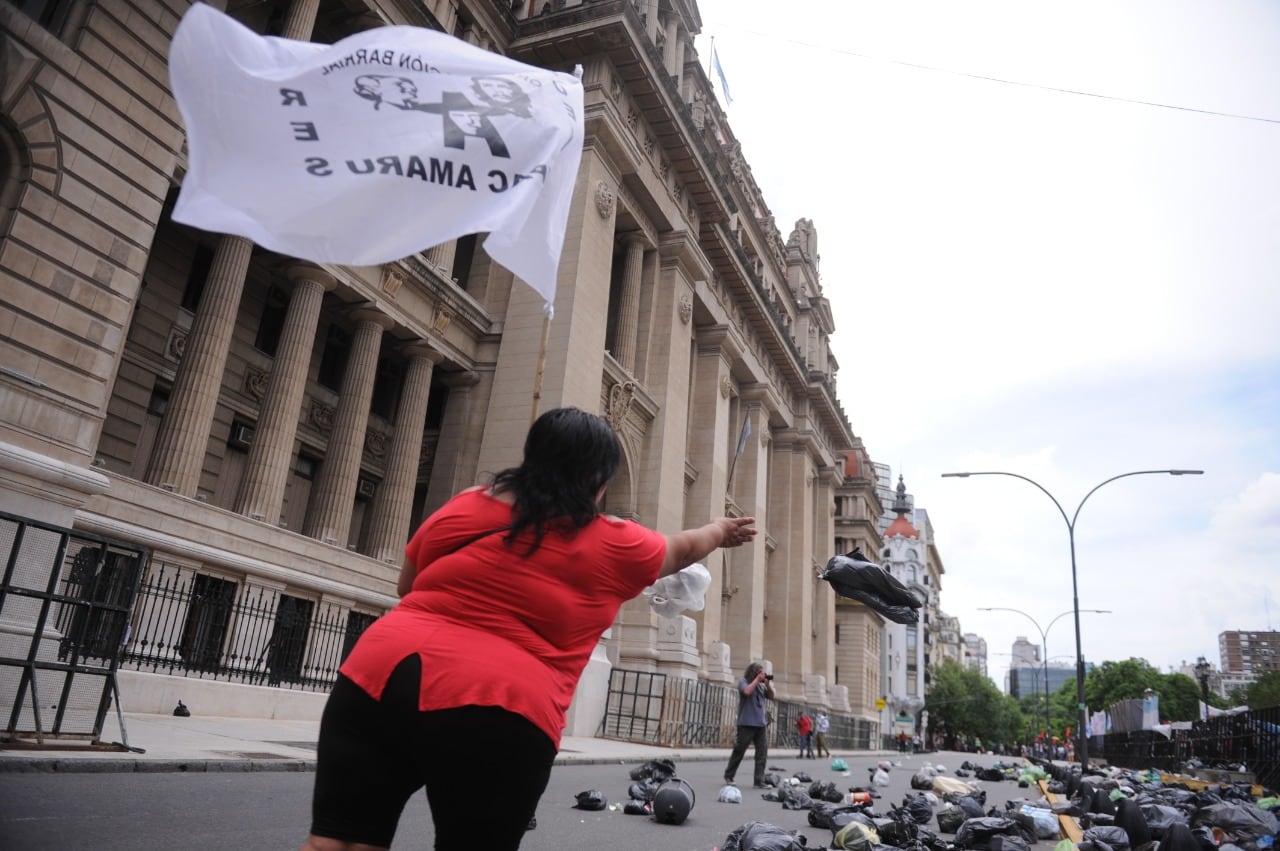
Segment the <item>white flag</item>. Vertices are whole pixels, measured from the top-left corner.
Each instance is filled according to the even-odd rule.
[[[470,233],[489,232],[483,248],[552,303],[570,203],[583,145],[583,88],[577,76],[533,67],[431,30],[404,26],[383,27],[354,35],[331,46],[260,36],[204,3],[195,3],[177,27],[170,53],[171,85],[188,133],[189,165],[173,215],[174,220],[207,230],[243,236],[268,249],[312,261],[351,265],[379,265]]]

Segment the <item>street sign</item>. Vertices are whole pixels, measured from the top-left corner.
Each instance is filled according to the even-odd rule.
[[[875,702],[875,708],[878,710],[882,710],[887,706],[885,698],[878,698]]]

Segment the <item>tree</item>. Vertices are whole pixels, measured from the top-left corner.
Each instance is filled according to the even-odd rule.
[[[1146,689],[1159,692],[1164,683],[1164,675],[1144,660],[1135,658],[1119,662],[1107,661],[1090,671],[1086,678],[1085,687],[1086,702],[1091,712],[1107,710],[1116,701],[1142,698]]]
[[[1248,686],[1245,693],[1246,703],[1251,709],[1257,709],[1280,706],[1280,671],[1267,671],[1259,679]]]
[[[1201,688],[1191,677],[1178,673],[1164,675],[1164,684],[1155,689],[1160,697],[1160,721],[1191,721],[1200,719],[1199,706],[1202,695]]]
[[[942,733],[948,747],[954,746],[955,737],[962,734],[968,737],[977,736],[985,742],[1009,742],[1019,738],[1027,721],[1017,706],[1017,701],[1002,694],[992,681],[975,670],[968,668],[949,658],[932,669],[930,690],[924,707],[929,713],[932,732]]]

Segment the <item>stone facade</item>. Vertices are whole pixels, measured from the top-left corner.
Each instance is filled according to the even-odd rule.
[[[415,524],[455,492],[516,461],[531,414],[542,323],[541,300],[467,237],[379,268],[320,266],[172,222],[169,214],[185,169],[183,128],[167,86],[165,56],[185,2],[67,0],[46,5],[41,21],[0,4],[0,289],[0,510],[144,545],[153,562],[351,612],[361,624],[392,605],[401,546]],[[711,554],[707,561],[713,580],[705,611],[663,622],[640,600],[627,604],[590,665],[569,722],[571,734],[594,734],[610,665],[728,682],[754,658],[771,661],[782,697],[870,716],[878,673],[877,616],[842,605],[816,576],[838,539],[878,551],[876,479],[836,397],[831,311],[819,280],[816,229],[805,219],[783,240],[692,49],[700,19],[692,2],[656,7],[627,0],[540,4],[442,2],[362,5],[352,0],[285,0],[234,6],[234,14],[255,31],[326,43],[381,23],[432,26],[532,64],[567,70],[584,66],[587,135],[562,258],[539,405],[576,405],[606,416],[623,439],[624,465],[606,495],[608,510],[669,532],[724,514],[757,516],[762,533],[754,546]]]

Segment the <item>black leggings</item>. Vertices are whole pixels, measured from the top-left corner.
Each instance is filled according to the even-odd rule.
[[[312,812],[312,835],[389,848],[404,804],[424,785],[435,826],[435,851],[475,848],[476,835],[483,835],[485,849],[517,849],[549,779],[556,749],[547,735],[522,716],[497,707],[471,706],[427,712],[417,710],[421,659],[416,654],[403,660],[390,677],[380,702],[341,674],[326,704],[321,723]]]

